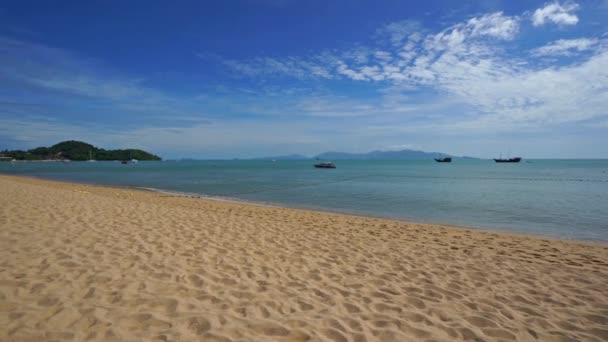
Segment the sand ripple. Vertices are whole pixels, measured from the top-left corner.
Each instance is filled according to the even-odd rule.
[[[42,181],[0,175],[0,340],[116,340],[295,341],[528,340],[551,341],[607,341],[608,333],[608,245],[586,244],[358,217],[169,196],[149,192]]]

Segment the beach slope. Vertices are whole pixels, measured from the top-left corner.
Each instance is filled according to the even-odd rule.
[[[608,341],[608,246],[369,218],[173,196],[151,192],[0,176],[0,340],[97,340],[314,341],[507,340],[570,341]]]

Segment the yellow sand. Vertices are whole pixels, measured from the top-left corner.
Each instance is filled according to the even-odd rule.
[[[364,341],[473,340],[608,341],[608,246],[359,217],[162,195],[158,193],[0,176],[0,340],[104,340],[305,341]]]

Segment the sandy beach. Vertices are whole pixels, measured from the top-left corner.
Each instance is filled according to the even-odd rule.
[[[578,341],[608,341],[608,245],[567,241],[301,210],[278,208],[174,196],[155,192],[0,176],[0,341],[84,340],[125,341],[157,340],[168,341],[446,341],[461,340]]]

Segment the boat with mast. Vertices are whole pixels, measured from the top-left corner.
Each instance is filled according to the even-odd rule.
[[[137,159],[133,158],[133,154],[131,150],[130,153],[130,162],[133,163],[137,163],[138,161]]]
[[[520,162],[522,158],[520,157],[515,157],[513,158],[497,158],[493,160],[497,163],[518,163]]]
[[[88,162],[97,162],[95,161],[97,160],[93,159],[92,154],[92,150],[89,149],[89,158]]]
[[[514,157],[502,158],[502,152],[499,158],[492,159],[497,163],[518,163],[520,162],[522,158],[520,157]],[[510,152],[509,150],[509,154],[510,156]]]

